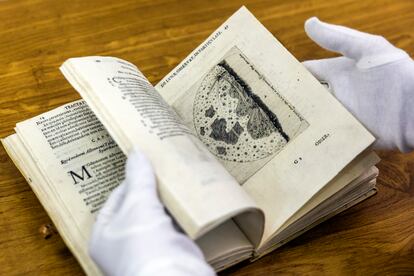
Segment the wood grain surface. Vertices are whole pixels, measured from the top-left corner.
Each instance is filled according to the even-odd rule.
[[[331,1],[218,1],[167,1],[163,0],[145,1],[109,1],[105,0],[87,1],[28,0],[24,1],[0,1],[0,138],[11,134],[16,123],[76,99],[78,95],[63,78],[58,69],[64,60],[70,57],[90,55],[106,55],[119,57],[135,63],[153,83],[157,82],[228,17],[242,5],[246,5],[269,30],[300,60],[315,59],[335,56],[314,44],[304,33],[303,24],[308,17],[317,16],[326,21],[385,36],[393,43],[414,55],[414,1],[349,1],[345,0]],[[376,196],[322,224],[266,257],[252,264],[244,263],[228,270],[222,274],[241,275],[301,274],[355,274],[359,275],[380,274],[414,275],[414,155],[391,152],[380,152],[383,160],[380,164],[379,191]],[[33,193],[2,148],[0,146],[0,275],[37,274],[66,274],[79,275],[83,272],[58,235],[45,240],[38,230],[41,225],[51,221]]]

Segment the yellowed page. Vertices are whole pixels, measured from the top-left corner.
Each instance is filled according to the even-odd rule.
[[[263,242],[267,239],[360,153],[373,143],[374,138],[254,17],[244,6],[220,27],[155,87],[168,103],[173,107],[187,125],[240,183],[248,193],[264,211],[266,224]]]
[[[316,207],[323,202],[336,194],[341,193],[343,188],[349,186],[349,184],[354,182],[356,179],[361,177],[368,172],[369,172],[376,177],[378,173],[372,173],[372,167],[376,165],[380,160],[378,156],[373,152],[367,152],[362,154],[354,160],[322,189],[297,212],[281,227],[278,230],[275,234],[282,231],[292,223],[304,216],[310,212]],[[371,168],[368,171],[367,168]],[[361,182],[360,180],[358,184]]]
[[[96,275],[99,271],[89,256],[88,251],[88,243],[90,234],[97,212],[106,200],[110,193],[124,178],[124,166],[126,158],[83,100],[80,100],[63,106],[18,124],[16,129],[18,133],[4,139],[2,141],[8,153],[24,176],[46,210],[66,243],[81,264],[87,274]],[[251,243],[232,220],[228,221],[202,236],[197,242],[205,255],[207,261],[213,265],[215,269],[220,269],[231,262],[241,261],[252,255],[253,247]]]
[[[65,76],[86,101],[125,154],[129,153],[133,147],[137,147],[145,153],[152,163],[158,179],[158,185],[161,198],[166,206],[180,225],[191,238],[196,239],[232,217],[236,217],[241,227],[250,228],[250,224],[258,225],[248,238],[254,243],[258,243],[263,232],[263,215],[254,202],[235,180],[194,135],[180,120],[173,110],[169,107],[139,70],[133,65],[120,59],[108,57],[86,57],[69,59],[61,68]]]
[[[238,227],[231,219],[197,240],[197,244],[199,245],[210,265],[217,271],[219,271],[235,263],[248,259],[253,256],[254,247]]]
[[[303,228],[297,228],[298,231],[290,234],[286,239],[280,240],[276,236],[274,242],[267,244],[271,247],[267,248],[262,248],[263,251],[260,252],[251,260],[254,261],[273,251],[274,250],[292,240],[321,223],[346,210],[376,194],[377,190],[375,187],[376,183],[376,179],[373,179],[367,183],[361,183],[360,191],[366,190],[366,193],[361,193],[357,196],[344,203],[335,204],[335,207],[328,212],[323,212],[317,217],[313,221],[309,221],[305,224]]]
[[[16,133],[1,140],[8,154],[12,159],[14,163],[23,175],[52,220],[63,240],[79,262],[84,270],[89,275],[103,275],[89,256],[88,251],[88,243],[84,233],[90,229],[89,225],[77,225],[74,217],[76,214],[71,211],[70,206],[66,206],[59,195],[55,193],[55,190],[48,184],[48,180],[40,173],[39,164],[35,162],[33,158],[27,150]],[[74,200],[73,204],[80,204]]]

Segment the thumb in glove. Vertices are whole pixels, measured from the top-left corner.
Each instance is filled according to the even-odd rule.
[[[167,214],[157,195],[156,180],[153,170],[149,161],[142,153],[135,151],[129,155],[126,166],[126,177],[122,184],[114,190],[98,214],[92,233],[89,247],[90,255],[106,275],[214,275],[214,271],[205,261],[202,253],[195,243],[184,234],[177,231],[171,219]]]
[[[330,24],[320,21],[317,17],[312,17],[305,22],[305,31],[310,38],[321,47],[327,50],[339,53],[346,57],[355,61],[357,67],[364,69],[384,64],[402,59],[407,58],[408,54],[404,51],[394,46],[383,37],[362,32],[342,26]]]
[[[341,57],[307,61],[302,62],[312,74],[322,82],[327,83],[330,90],[345,107],[355,116],[377,137],[376,148],[383,149],[393,149],[398,148],[402,151],[411,151],[414,147],[414,122],[411,118],[411,113],[414,108],[414,63],[407,53],[391,44],[383,37],[357,31],[346,27],[325,23],[314,17],[305,21],[305,31],[310,38],[323,48],[342,54]]]

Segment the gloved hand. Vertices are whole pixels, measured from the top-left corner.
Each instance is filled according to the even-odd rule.
[[[378,139],[375,146],[382,149],[391,149],[398,148],[402,151],[411,151],[414,146],[414,118],[411,114],[414,110],[414,63],[407,53],[395,47],[384,38],[380,36],[368,34],[344,27],[325,23],[314,17],[305,21],[305,30],[308,36],[322,48],[342,54],[342,57],[308,61],[303,63],[307,68],[317,79],[327,82],[331,91],[343,105],[370,130]]]
[[[166,213],[163,206],[159,201],[156,189],[156,180],[150,163],[143,154],[136,151],[130,154],[126,166],[126,177],[123,183],[113,191],[104,206],[99,212],[92,233],[89,247],[90,255],[106,275],[215,275],[214,271],[205,261],[202,253],[195,243],[186,236],[175,229],[171,219]]]

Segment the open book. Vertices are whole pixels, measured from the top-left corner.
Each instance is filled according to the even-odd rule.
[[[196,241],[203,251],[208,262],[218,271],[243,260],[259,258],[324,220],[352,206],[374,194],[378,171],[375,165],[380,159],[369,149],[375,139],[252,15],[244,6],[223,24],[154,88],[135,65],[121,59],[110,57],[86,57],[69,59],[61,66],[61,71],[83,99],[65,105],[18,124],[15,129],[16,133],[2,140],[7,152],[27,180],[53,221],[66,243],[88,274],[95,275],[101,273],[88,255],[87,244],[96,215],[110,193],[123,179],[126,156],[136,146],[149,157],[156,173],[160,198],[170,213],[188,236]]]

